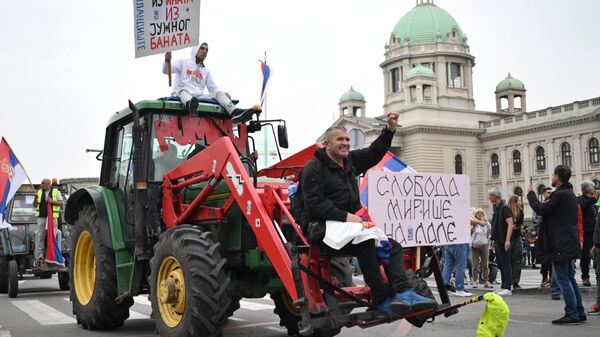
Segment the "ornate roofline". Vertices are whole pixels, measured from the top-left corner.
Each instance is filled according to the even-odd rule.
[[[423,132],[427,133],[448,134],[452,134],[473,135],[478,136],[486,131],[482,129],[462,128],[448,127],[442,126],[420,125],[413,125],[415,126],[403,127],[398,130],[402,134],[406,135]]]

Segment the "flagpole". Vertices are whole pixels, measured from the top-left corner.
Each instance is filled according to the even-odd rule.
[[[268,140],[267,133],[265,130],[264,135],[264,144],[263,148],[264,154],[264,168],[268,167],[268,149],[267,142]],[[268,121],[267,114],[267,92],[265,87],[264,98],[264,102],[262,107],[262,111],[264,114],[264,119]],[[264,63],[266,64],[267,60],[266,51],[264,53]]]

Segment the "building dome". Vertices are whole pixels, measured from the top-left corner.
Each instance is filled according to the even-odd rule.
[[[418,76],[427,77],[432,77],[430,78],[436,77],[434,73],[431,69],[420,64],[417,64],[414,68],[410,69],[406,74],[406,79],[410,79]]]
[[[513,89],[524,90],[525,88],[523,82],[517,79],[512,77],[509,72],[508,77],[498,83],[496,87],[496,91],[502,91],[508,89]]]
[[[465,40],[465,36],[457,23],[450,14],[432,3],[419,3],[399,20],[394,29],[394,33],[400,44],[405,44],[404,38],[409,37],[408,44],[411,45],[418,44],[435,43],[439,37],[442,42],[447,42],[450,37],[455,38],[461,45]]]
[[[364,101],[364,96],[360,93],[359,92],[354,90],[352,86],[349,91],[342,95],[340,99],[340,103],[351,100],[360,101]]]

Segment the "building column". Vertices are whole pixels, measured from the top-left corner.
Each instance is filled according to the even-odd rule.
[[[548,183],[551,184],[552,180],[552,177],[555,166],[554,144],[554,140],[552,139],[546,142],[547,152],[547,169],[549,173],[548,177],[549,181]]]
[[[583,154],[581,148],[580,137],[579,133],[573,136],[574,150],[572,156],[574,166],[575,180],[575,184],[574,188],[577,194],[577,191],[581,185],[582,181],[583,181],[582,176],[582,163],[581,159]]]
[[[524,94],[522,94],[521,99],[521,108],[522,112],[527,112],[526,103],[526,95]]]
[[[501,112],[501,98],[496,95],[496,112]]]
[[[507,185],[507,166],[508,164],[506,158],[506,148],[501,146],[500,151],[500,172],[502,193],[504,193],[504,195],[510,195],[508,194]]]
[[[508,108],[509,112],[513,112],[515,111],[514,102],[514,96],[515,95],[511,94],[509,95],[508,96]]]
[[[522,161],[523,168],[522,166],[524,181],[523,188],[524,192],[527,191],[527,187],[528,187],[530,183],[529,181],[531,176],[530,167],[530,161],[529,144],[524,144],[521,149],[522,159],[521,163]]]

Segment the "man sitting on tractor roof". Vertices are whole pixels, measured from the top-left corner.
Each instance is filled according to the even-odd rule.
[[[321,222],[330,220],[344,222],[362,222],[362,218],[354,214],[361,208],[358,186],[356,177],[377,164],[389,149],[398,121],[398,113],[392,112],[387,114],[387,126],[380,135],[368,148],[350,151],[350,139],[347,131],[341,127],[331,127],[325,133],[324,148],[316,149],[314,158],[305,165],[300,175],[299,188],[302,194],[303,204],[302,223]],[[375,239],[370,239],[357,244],[349,243],[337,251],[321,242],[323,252],[333,255],[352,255],[357,257],[366,284],[370,287],[373,301],[382,312],[390,316],[429,309],[437,309],[437,301],[419,295],[409,285],[405,270],[402,249],[399,243],[389,239],[391,249],[386,274],[389,281],[387,285],[380,274]]]
[[[198,106],[198,99],[210,99],[214,98],[229,114],[233,122],[238,123],[243,123],[252,119],[253,113],[260,113],[260,109],[255,107],[251,109],[238,109],[231,100],[229,94],[219,90],[210,73],[204,64],[208,51],[208,43],[201,43],[200,46],[191,47],[191,58],[175,60],[172,65],[172,71],[175,75],[174,86],[172,95],[178,96],[185,105],[191,114],[195,114]],[[163,65],[163,73],[168,75],[168,67],[172,57],[171,52],[165,53],[165,61]],[[204,94],[204,89],[208,89],[209,94]]]

